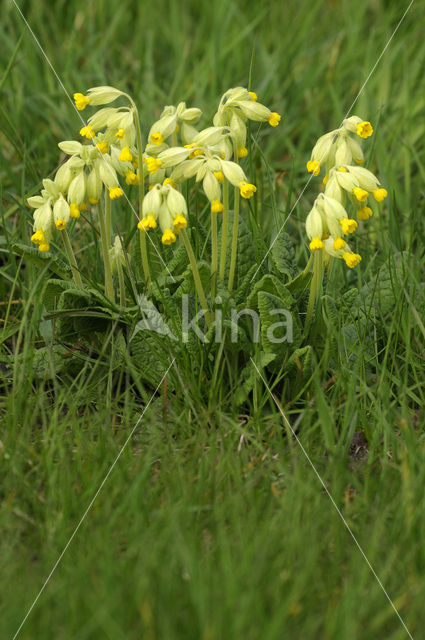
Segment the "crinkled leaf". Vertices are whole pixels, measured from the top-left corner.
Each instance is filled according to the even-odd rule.
[[[294,279],[297,272],[297,267],[295,259],[295,254],[291,238],[286,232],[280,232],[273,243],[270,254],[272,263],[279,273],[286,276],[285,281],[289,282]]]

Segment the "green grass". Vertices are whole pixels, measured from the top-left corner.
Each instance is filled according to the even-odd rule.
[[[233,404],[234,389],[210,383],[208,363],[197,377],[189,356],[170,371],[176,392],[161,387],[18,636],[58,640],[257,639],[401,640],[409,637],[361,554],[261,380],[241,412]],[[424,175],[423,2],[416,0],[352,110],[375,124],[375,134],[369,146],[371,162],[391,195],[356,241],[364,260],[354,272],[337,268],[328,291],[334,296],[373,279],[398,250],[408,252],[399,282],[389,281],[393,297],[389,310],[371,306],[368,315],[370,341],[362,324],[352,336],[338,331],[339,316],[323,330],[324,350],[337,346],[331,368],[319,357],[298,399],[290,396],[290,384],[275,388],[273,375],[267,377],[297,435],[414,638],[424,637],[425,388]],[[41,380],[36,349],[46,344],[38,327],[42,313],[40,293],[46,274],[9,251],[13,241],[29,242],[31,215],[22,202],[59,163],[58,141],[78,135],[79,119],[11,2],[2,1],[1,39],[0,172],[1,191],[0,282],[2,351],[0,365],[1,487],[1,638],[12,638],[147,403],[150,391],[110,361],[76,350],[87,365],[75,379],[54,372],[54,353]],[[317,136],[339,125],[408,5],[394,2],[244,2],[238,1],[133,3],[104,1],[47,4],[38,0],[19,4],[69,93],[98,84],[113,84],[134,94],[147,127],[163,106],[184,100],[211,115],[224,89],[247,83],[252,55],[252,88],[285,118],[276,132],[260,131],[261,146],[274,172],[276,207],[267,194],[257,215],[267,240],[293,205],[308,178],[304,166]],[[310,183],[287,224],[302,269],[308,260],[302,224],[318,188]],[[258,179],[267,184],[267,173],[257,166]],[[116,224],[134,224],[128,213]],[[358,452],[353,440],[365,444]]]

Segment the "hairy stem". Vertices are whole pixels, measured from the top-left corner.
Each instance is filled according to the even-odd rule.
[[[110,244],[110,237],[107,236],[106,221],[108,218],[110,221],[110,208],[111,204],[107,189],[105,191],[105,207],[106,213],[104,214],[103,209],[101,205],[101,201],[99,201],[99,220],[101,237],[103,261],[104,261],[105,281],[105,294],[109,300],[113,302],[115,300],[109,252]]]
[[[125,306],[125,286],[123,274],[123,270],[121,262],[118,260],[117,270],[118,272],[119,289],[120,301],[120,306],[123,307]]]
[[[210,314],[204,290],[201,280],[194,253],[188,236],[186,230],[182,230],[181,235],[183,239],[185,246],[190,262],[194,279],[195,285],[201,304],[202,309],[205,311],[205,315],[206,321],[209,327],[211,321]]]
[[[224,279],[226,262],[227,252],[227,239],[228,233],[229,211],[229,182],[225,179],[223,183],[223,207],[221,234],[220,268],[219,275],[220,280],[223,281]]]
[[[68,234],[65,228],[62,232],[63,241],[72,272],[74,280],[77,286],[83,287],[82,280],[78,269],[76,260]]]
[[[313,274],[312,280],[310,286],[310,292],[307,310],[306,321],[306,328],[310,325],[312,318],[314,309],[319,296],[322,282],[323,278],[323,257],[321,251],[316,251],[314,255]]]
[[[239,212],[240,198],[240,194],[239,189],[235,186],[234,195],[234,206],[233,229],[232,235],[231,256],[229,273],[228,288],[229,292],[231,292],[233,288],[234,278],[236,265],[237,255],[238,233]]]
[[[211,212],[211,300],[215,299],[216,285],[217,276],[218,260],[218,243],[217,220],[217,213],[212,211]]]
[[[137,142],[138,155],[139,187],[139,219],[141,219],[143,215],[144,183],[143,154],[143,146],[140,123],[139,114],[136,106],[132,99],[129,98],[135,113],[135,119]],[[148,285],[150,281],[150,270],[148,256],[146,237],[146,232],[141,231],[140,238],[140,245],[143,271],[146,283]]]

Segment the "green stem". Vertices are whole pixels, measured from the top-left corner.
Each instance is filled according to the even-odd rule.
[[[188,236],[186,230],[182,230],[181,233],[190,262],[194,279],[195,285],[201,304],[202,309],[205,311],[205,315],[206,321],[208,326],[210,326],[211,320],[207,302],[205,294],[201,280],[194,253]]]
[[[218,263],[218,242],[217,219],[217,213],[211,211],[211,300],[214,300],[215,296],[216,288],[217,273]]]
[[[232,238],[231,255],[228,285],[228,291],[231,292],[233,288],[234,278],[236,265],[237,253],[238,228],[239,218],[240,196],[239,188],[235,186],[234,193],[234,206],[233,229]],[[233,161],[238,163],[238,150],[236,141],[233,139]]]
[[[77,286],[83,287],[82,279],[78,270],[76,259],[70,241],[70,240],[67,232],[65,228],[62,232],[63,241],[64,241],[65,248],[72,272],[74,280]]]
[[[105,232],[108,248],[111,246],[111,200],[106,191],[105,193]]]
[[[306,327],[309,326],[312,319],[313,311],[319,295],[322,281],[323,277],[323,260],[321,251],[316,251],[314,255],[313,277],[310,286],[310,293],[307,310],[306,321]]]
[[[228,287],[229,292],[231,292],[233,288],[234,277],[235,273],[237,255],[238,233],[239,210],[240,198],[240,193],[238,187],[235,187],[234,200],[234,207],[233,230],[232,236],[231,255],[229,274]]]
[[[221,242],[220,265],[219,277],[222,282],[224,280],[226,263],[227,251],[228,226],[229,218],[229,182],[225,179],[223,183],[223,213],[221,231]]]
[[[135,104],[131,98],[129,98],[135,113],[136,134],[137,138],[139,182],[139,218],[143,218],[144,181],[143,156],[143,147],[140,123],[138,110]],[[143,271],[146,283],[148,285],[150,281],[150,272],[147,247],[146,238],[146,232],[141,231],[140,238],[140,245]]]
[[[117,262],[117,267],[119,284],[120,304],[121,307],[125,307],[125,286],[123,274],[123,270],[122,265],[118,259]]]
[[[101,237],[105,276],[105,293],[109,300],[114,301],[114,292],[111,267],[109,252],[110,244],[110,236],[108,241],[106,226],[106,220],[109,216],[110,221],[110,198],[107,190],[105,190],[105,202],[106,214],[104,214],[103,209],[101,205],[101,201],[99,201],[99,220]]]
[[[147,231],[141,230],[140,233],[140,247],[141,251],[142,265],[146,283],[147,286],[150,281],[150,271],[148,258],[147,247],[146,237]]]

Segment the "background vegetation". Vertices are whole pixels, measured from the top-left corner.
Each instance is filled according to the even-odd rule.
[[[282,417],[261,379],[241,413],[233,401],[234,390],[214,385],[206,403],[207,377],[194,378],[189,357],[176,393],[158,392],[19,635],[23,639],[235,639],[404,639],[408,635],[295,440],[288,435]],[[368,318],[373,337],[366,340],[361,327],[350,336],[337,330],[341,309],[323,335],[323,345],[338,344],[332,371],[318,359],[298,398],[282,397],[284,411],[414,638],[424,637],[425,558],[424,343],[424,110],[423,71],[425,59],[423,2],[416,0],[360,95],[353,112],[374,123],[371,163],[391,195],[357,242],[363,261],[355,271],[339,270],[332,286],[333,296],[377,278]],[[23,202],[59,163],[58,140],[75,137],[80,127],[76,112],[12,2],[1,1],[1,133],[0,334],[2,338],[0,408],[2,477],[0,558],[3,594],[0,618],[1,638],[13,638],[32,602],[139,417],[144,389],[125,377],[116,380],[113,363],[71,381],[69,376],[49,372],[53,359],[39,365],[36,348],[45,343],[38,327],[42,312],[40,293],[45,274],[10,251],[14,240],[29,242],[31,216]],[[289,211],[308,179],[304,166],[316,137],[340,124],[408,6],[403,2],[324,1],[230,0],[142,3],[99,0],[49,3],[36,0],[19,5],[69,94],[99,84],[111,84],[130,91],[137,101],[148,126],[164,105],[184,100],[212,115],[220,95],[230,86],[247,85],[252,55],[252,87],[264,102],[285,116],[275,135],[260,130],[261,143],[274,172],[276,208],[264,197],[260,217],[267,233],[274,227],[273,213]],[[287,224],[301,269],[308,257],[302,223],[317,191],[312,182],[303,195]]]

